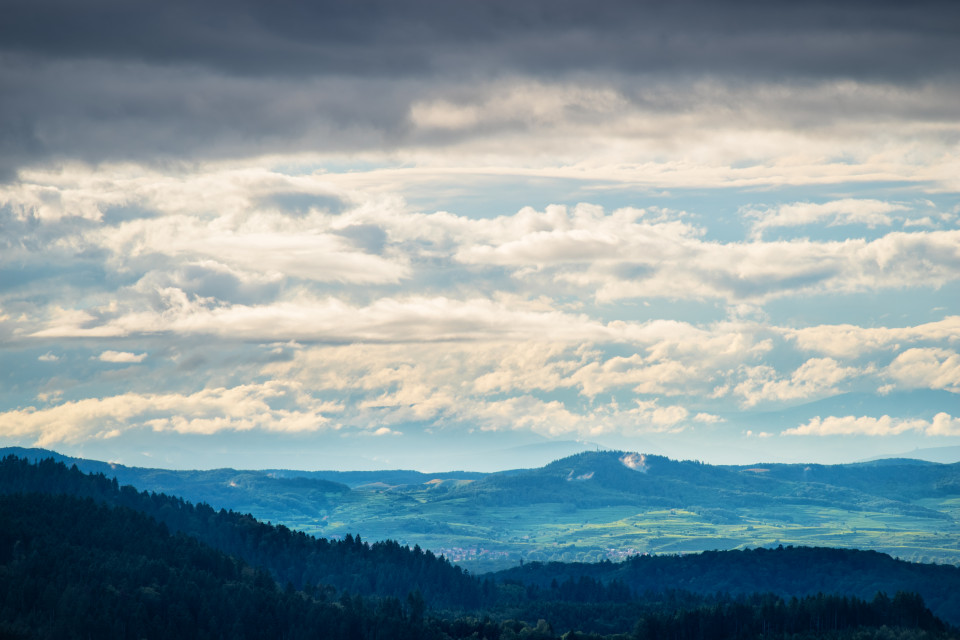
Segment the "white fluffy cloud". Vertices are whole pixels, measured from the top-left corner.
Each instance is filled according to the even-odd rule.
[[[657,399],[647,401],[637,401],[636,406],[626,413],[637,420],[639,431],[677,431],[683,429],[682,424],[689,418],[689,411],[684,407],[675,405],[671,406],[660,406]]]
[[[728,368],[764,354],[770,345],[752,334],[748,326],[720,324],[705,330],[681,323],[616,324],[593,332],[587,325],[564,332],[550,322],[522,327],[523,317],[506,315],[514,334],[484,334],[475,341],[440,342],[443,333],[438,326],[423,330],[437,340],[398,339],[378,344],[355,344],[333,347],[318,346],[300,351],[293,363],[281,363],[267,368],[268,375],[297,375],[300,382],[333,389],[360,388],[366,389],[393,388],[393,394],[415,392],[416,399],[404,398],[403,403],[432,406],[442,398],[454,402],[457,394],[494,394],[570,389],[589,399],[620,390],[642,395],[706,393],[725,378]],[[607,355],[609,346],[618,344],[633,344],[637,351],[631,356]]]
[[[818,352],[835,357],[853,358],[874,351],[884,349],[896,349],[902,344],[923,341],[931,341],[953,343],[960,341],[960,316],[950,315],[941,320],[908,327],[863,327],[847,324],[819,325],[797,329],[785,328],[781,331],[789,338],[794,341],[801,350]]]
[[[127,165],[95,170],[72,165],[60,172],[27,171],[19,183],[2,187],[0,194],[23,223],[32,215],[45,231],[29,243],[47,242],[41,249],[60,251],[64,257],[105,255],[105,266],[120,278],[139,274],[139,284],[119,293],[143,295],[140,305],[172,288],[227,302],[260,302],[258,313],[274,302],[273,316],[298,309],[288,291],[295,284],[315,293],[331,285],[352,285],[361,298],[372,298],[364,287],[403,287],[416,291],[436,266],[456,269],[466,285],[486,289],[491,267],[500,267],[523,294],[546,290],[555,296],[592,297],[604,305],[632,299],[716,300],[728,304],[757,304],[783,297],[898,289],[919,282],[932,288],[960,280],[960,230],[943,229],[888,233],[872,240],[720,242],[706,238],[707,227],[691,223],[689,214],[662,209],[619,208],[609,212],[596,205],[552,206],[488,218],[473,218],[445,212],[419,213],[392,196],[349,188],[350,174],[289,175],[265,169],[210,167],[193,174],[166,174]],[[869,212],[896,210],[900,205],[868,200],[844,200],[824,205],[792,205],[762,220],[812,216],[817,219],[843,211],[861,211],[851,219],[867,219]],[[130,219],[110,217],[116,207],[132,207],[144,214]],[[55,225],[55,221],[80,217],[88,222],[73,226]],[[28,253],[19,245],[9,258],[23,260]],[[287,300],[276,299],[286,289]]]
[[[703,239],[705,229],[643,210],[623,209],[607,214],[598,207],[579,205],[571,211],[554,206],[541,213],[525,209],[515,216],[478,223],[456,254],[458,260],[471,264],[488,264],[512,267],[520,279],[547,269],[554,281],[585,290],[595,290],[597,301],[608,302],[629,298],[722,299],[732,304],[744,301],[760,302],[779,297],[825,293],[868,291],[902,287],[911,282],[921,281],[932,287],[960,279],[960,231],[893,232],[871,241],[816,242],[804,239],[778,242],[722,243]]]
[[[492,300],[482,298],[459,300],[442,297],[429,298],[415,297],[403,299],[382,298],[367,306],[356,306],[334,297],[318,298],[308,294],[266,305],[224,305],[214,300],[192,297],[175,287],[157,291],[162,308],[135,311],[103,319],[84,312],[57,312],[43,328],[32,335],[36,338],[129,336],[142,334],[213,335],[228,339],[257,340],[267,342],[292,340],[319,341],[427,342],[456,340],[501,339],[610,340],[629,333],[631,327],[618,324],[606,325],[584,316],[555,311],[534,311],[510,308]]]
[[[878,418],[867,416],[848,416],[840,417],[830,416],[826,418],[815,417],[803,425],[783,431],[780,435],[795,436],[825,436],[846,435],[891,436],[911,432],[917,432],[932,436],[953,436],[960,435],[960,419],[941,411],[932,420],[916,419],[902,419],[885,415]]]
[[[208,222],[185,216],[175,216],[158,219],[129,222],[105,232],[101,244],[126,262],[156,256],[167,256],[181,260],[196,260],[211,259],[239,270],[282,275],[287,277],[326,282],[375,283],[395,283],[409,274],[408,266],[400,261],[392,261],[360,251],[346,239],[323,229],[295,228],[307,225],[286,224],[287,220],[279,216],[277,220],[252,221],[269,227],[272,222],[287,228],[261,229],[259,224],[253,224],[248,228],[223,228],[224,220],[218,219]]]
[[[122,286],[81,296],[13,298],[11,331],[50,354],[66,338],[100,345],[92,358],[108,365],[146,362],[147,353],[110,350],[118,338],[154,339],[156,345],[200,340],[226,352],[232,344],[300,343],[288,363],[281,360],[249,374],[297,384],[302,391],[288,407],[237,412],[211,407],[174,413],[172,406],[210,391],[116,394],[3,413],[2,433],[49,443],[116,434],[128,427],[203,433],[255,429],[306,430],[329,423],[316,398],[350,397],[336,423],[372,435],[400,434],[409,423],[466,424],[489,430],[522,429],[550,436],[656,433],[724,427],[716,408],[737,399],[741,409],[806,401],[844,392],[858,379],[877,373],[871,365],[843,362],[883,348],[899,354],[881,374],[901,387],[957,388],[954,352],[943,349],[960,336],[960,315],[901,329],[822,324],[801,329],[773,326],[762,316],[765,303],[773,299],[842,291],[885,291],[916,281],[932,287],[959,279],[958,231],[940,229],[887,233],[872,240],[717,241],[694,213],[655,207],[606,209],[596,205],[529,207],[489,218],[415,210],[396,195],[356,185],[351,174],[285,174],[267,169],[207,167],[196,173],[168,174],[131,166],[94,169],[71,166],[60,172],[26,172],[23,182],[3,188],[10,215],[30,234],[7,261],[45,255],[88,256]],[[840,201],[810,210],[783,208],[764,214],[768,228],[807,219],[882,222],[869,216],[900,209],[874,201]],[[658,299],[731,306],[726,320],[694,322],[636,313]],[[771,363],[771,353],[793,348],[819,354],[788,373]],[[164,367],[163,348],[150,347],[150,365]],[[924,342],[922,349],[902,350],[910,342]]]
[[[752,226],[752,233],[755,238],[760,238],[765,230],[772,228],[798,226],[826,222],[827,226],[850,224],[860,224],[872,227],[891,225],[893,221],[890,214],[910,209],[906,205],[871,199],[856,199],[848,198],[818,204],[805,202],[782,205],[771,209],[751,209],[743,212],[747,217],[756,219]]]
[[[142,394],[129,392],[120,395],[64,402],[48,408],[29,407],[0,413],[0,432],[6,437],[32,439],[35,446],[45,447],[62,443],[78,442],[90,438],[110,438],[132,428],[149,428],[156,431],[171,430],[180,433],[212,434],[223,430],[238,431],[257,429],[279,432],[314,431],[325,427],[331,421],[327,414],[343,410],[340,404],[315,401],[301,393],[296,385],[271,382],[227,388],[206,389],[188,394],[170,393]],[[290,396],[297,396],[299,408],[292,410],[274,405]]]
[[[960,355],[954,351],[938,348],[913,348],[902,352],[893,360],[887,369],[887,374],[905,388],[914,388],[943,389],[960,394]]]
[[[103,362],[116,363],[139,363],[144,361],[148,354],[146,353],[136,354],[129,352],[121,352],[110,350],[108,350],[101,353],[98,359]]]
[[[634,392],[641,394],[675,394],[689,391],[691,385],[704,375],[696,366],[675,360],[647,363],[637,354],[629,357],[614,357],[602,362],[594,361],[584,365],[569,376],[569,381],[579,386],[586,395],[593,396],[618,387],[632,387]]]
[[[210,262],[242,278],[295,278],[308,281],[368,284],[398,282],[410,274],[405,255],[380,255],[350,238],[351,218],[336,216],[342,206],[356,206],[359,211],[373,203],[348,205],[351,195],[318,176],[291,176],[261,168],[211,168],[195,173],[163,173],[135,166],[111,166],[95,170],[73,164],[59,171],[24,170],[18,183],[0,186],[0,204],[6,204],[21,221],[34,220],[53,229],[60,221],[79,218],[88,219],[88,224],[60,226],[74,233],[42,236],[47,243],[78,252],[108,252],[106,265],[123,274],[154,269],[169,270],[171,263]],[[109,216],[119,209],[117,221]]]
[[[682,404],[636,399],[621,407],[616,401],[598,397],[600,393],[611,394],[637,385],[634,379],[621,380],[601,374],[585,387],[584,380],[600,371],[632,366],[632,359],[607,358],[602,351],[573,344],[529,342],[519,344],[487,342],[474,344],[366,344],[306,347],[298,351],[292,361],[270,364],[263,373],[282,379],[293,379],[306,388],[338,394],[363,395],[366,399],[358,405],[359,410],[341,418],[353,424],[391,424],[427,420],[442,424],[472,424],[488,430],[525,429],[551,436],[570,434],[588,438],[607,433],[628,433],[677,431],[693,424],[714,424],[722,421],[716,416],[702,411],[694,415]],[[580,401],[566,393],[566,401],[542,399],[538,394],[561,392],[580,392]],[[675,390],[692,381],[663,381],[658,383]]]
[[[789,400],[804,399],[836,393],[838,385],[862,372],[856,368],[840,366],[838,362],[831,358],[814,358],[808,360],[799,367],[787,378],[777,378],[777,372],[771,366],[763,365],[745,369],[743,381],[736,385],[733,392],[742,397],[744,407],[751,407],[765,401],[781,402]]]

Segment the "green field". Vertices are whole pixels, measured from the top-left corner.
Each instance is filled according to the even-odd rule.
[[[732,512],[727,519],[734,522],[719,522],[711,514],[682,508],[642,510],[626,505],[573,509],[566,502],[477,508],[468,498],[436,501],[429,490],[408,489],[401,492],[352,491],[348,500],[310,516],[260,512],[259,517],[319,536],[340,536],[359,533],[365,540],[393,539],[440,553],[474,572],[502,569],[526,561],[583,561],[620,560],[629,555],[697,552],[714,549],[736,549],[778,545],[847,547],[879,550],[906,560],[960,564],[960,526],[955,520],[922,518],[884,512],[808,506],[769,509],[745,508]],[[926,508],[944,513],[958,512],[960,500],[953,498],[940,502],[924,500]]]

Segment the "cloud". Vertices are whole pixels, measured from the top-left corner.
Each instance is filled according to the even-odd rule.
[[[342,410],[341,404],[313,401],[299,393],[300,411],[271,406],[283,401],[285,396],[299,394],[297,385],[269,382],[226,388],[206,389],[188,394],[169,393],[143,394],[129,392],[120,395],[71,401],[40,409],[29,407],[0,413],[0,432],[7,438],[30,438],[35,446],[44,447],[64,443],[72,443],[94,438],[110,438],[130,429],[149,428],[155,431],[174,431],[180,433],[212,434],[221,431],[247,431],[253,429],[277,432],[315,431],[329,426],[330,418],[325,414]]]
[[[116,337],[150,341],[151,362],[162,368],[166,353],[199,340],[209,347],[215,362],[237,362],[231,351],[241,344],[299,343],[275,363],[250,365],[249,375],[296,381],[311,396],[350,395],[337,423],[373,432],[382,427],[407,432],[409,422],[470,425],[489,430],[524,429],[543,434],[666,433],[723,423],[716,410],[732,397],[747,407],[834,395],[873,370],[842,362],[866,349],[888,348],[907,340],[953,341],[956,317],[905,329],[823,325],[800,329],[773,326],[763,313],[766,301],[836,291],[878,291],[911,282],[952,282],[957,270],[956,231],[890,232],[873,240],[744,242],[713,237],[697,213],[659,207],[610,209],[587,203],[529,208],[487,218],[417,210],[395,194],[351,184],[347,175],[252,167],[242,164],[159,171],[133,165],[31,170],[21,182],[0,188],[9,205],[8,218],[27,230],[30,247],[9,260],[61,251],[64,266],[87,260],[101,270],[102,286],[78,282],[75,296],[15,293],[18,339],[54,345],[69,337],[93,341],[101,358],[132,362],[145,354],[107,355]],[[697,322],[655,317],[664,312],[616,302],[637,297],[648,303],[657,297],[733,305],[725,321]],[[235,418],[202,415],[179,423],[169,416],[150,418],[156,427],[215,431],[243,425]],[[794,349],[826,352],[785,373],[771,359]],[[116,424],[147,424],[135,415]],[[84,299],[84,308],[70,308],[68,299]],[[193,385],[212,374],[198,369]]]
[[[570,357],[575,365],[578,357],[555,344],[468,342],[457,344],[356,344],[341,346],[311,346],[298,351],[292,361],[267,365],[263,373],[277,378],[295,380],[305,388],[339,397],[347,395],[357,398],[354,408],[341,418],[358,428],[373,424],[389,426],[412,421],[431,421],[437,424],[467,424],[489,430],[525,429],[547,434],[574,433],[591,428],[589,416],[572,412],[562,402],[539,399],[532,393],[564,384],[557,372],[571,366],[565,360]],[[549,371],[555,366],[554,377],[538,379],[537,371]],[[513,376],[521,362],[526,363],[522,371],[530,378]],[[482,379],[486,376],[500,380],[498,386]]]
[[[779,402],[835,394],[838,386],[843,382],[862,373],[859,369],[852,367],[843,367],[833,358],[813,358],[806,361],[792,373],[788,379],[778,379],[776,372],[772,367],[765,365],[745,369],[743,372],[745,379],[734,387],[734,392],[743,398],[743,406],[751,407],[765,401]]]
[[[708,424],[714,424],[724,422],[727,420],[716,415],[703,412],[698,412],[693,418],[694,421],[703,423]]]
[[[480,220],[471,223],[473,234],[456,255],[461,262],[518,266],[590,262],[620,258],[640,250],[654,251],[649,260],[655,260],[678,245],[701,236],[703,230],[678,221],[643,220],[647,215],[646,210],[629,208],[619,209],[607,215],[601,207],[582,203],[571,210],[564,206],[552,205],[541,212],[527,206],[512,216],[503,216],[487,221]],[[657,251],[660,243],[668,246]]]
[[[639,431],[665,432],[676,432],[684,429],[684,423],[689,416],[689,411],[684,407],[678,405],[666,406],[660,406],[657,398],[649,401],[636,400],[636,406],[627,411],[626,414],[637,421],[637,427]]]
[[[892,219],[889,214],[909,210],[905,205],[870,199],[854,199],[849,198],[818,204],[806,202],[782,205],[774,209],[759,210],[752,209],[742,212],[748,217],[757,219],[752,226],[752,235],[756,238],[761,237],[764,231],[771,228],[797,226],[827,221],[828,226],[840,225],[861,224],[872,227],[879,226],[888,226],[892,224]]]
[[[570,113],[577,113],[577,122],[591,122],[604,118],[620,118],[631,108],[629,99],[615,88],[608,86],[592,86],[586,83],[554,84],[528,80],[514,81],[508,83],[496,82],[476,88],[472,94],[463,96],[457,103],[443,98],[414,102],[410,108],[410,120],[415,127],[424,129],[459,130],[477,129],[486,131],[516,127],[551,128],[570,123]]]
[[[123,306],[156,304],[157,291],[177,288],[199,297],[249,304],[275,299],[287,283],[381,284],[398,282],[409,276],[408,258],[373,240],[380,227],[356,225],[351,218],[330,211],[346,207],[343,201],[351,196],[312,176],[294,177],[261,168],[160,173],[143,167],[117,166],[99,171],[71,165],[58,171],[28,171],[20,183],[0,187],[0,197],[11,203],[7,211],[16,239],[0,259],[0,266],[16,267],[19,272],[13,280],[37,299],[71,285],[91,290],[102,283],[113,288],[105,303]],[[43,214],[37,214],[30,194],[43,190],[48,196]],[[96,213],[96,220],[77,217],[74,200]],[[289,202],[292,191],[303,199]],[[117,290],[118,282],[128,285]]]
[[[339,418],[346,424],[357,427],[374,424],[389,426],[425,420],[438,425],[468,426],[491,430],[528,430],[552,437],[566,435],[593,437],[608,433],[674,432],[686,428],[688,422],[706,424],[720,422],[718,417],[701,412],[691,418],[691,412],[684,406],[639,398],[631,389],[623,395],[630,401],[622,408],[616,400],[574,393],[580,383],[570,375],[590,363],[607,360],[601,348],[572,344],[537,342],[508,343],[483,342],[452,344],[360,344],[340,346],[311,346],[298,351],[292,361],[268,365],[262,373],[276,378],[294,380],[314,393],[361,398]],[[626,385],[611,381],[610,392],[615,393]],[[699,384],[691,379],[675,384],[679,387]]]
[[[720,243],[701,239],[704,230],[683,222],[648,220],[644,210],[621,209],[606,215],[601,208],[581,205],[570,211],[563,207],[550,207],[542,213],[524,209],[515,216],[476,224],[471,244],[463,247],[455,255],[460,262],[507,266],[517,269],[516,277],[551,278],[558,284],[596,291],[597,301],[658,297],[686,299],[720,298],[731,304],[747,301],[759,302],[786,296],[899,288],[918,281],[937,286],[960,279],[960,231],[893,232],[872,241],[814,242],[809,240],[739,243]]]
[[[720,324],[706,328],[683,322],[656,320],[644,323],[597,320],[585,314],[556,310],[553,303],[521,303],[509,297],[456,299],[443,296],[429,297],[380,298],[367,305],[356,305],[332,296],[318,297],[302,290],[290,298],[259,305],[231,304],[186,293],[174,286],[152,291],[145,301],[134,298],[135,306],[129,309],[113,304],[85,311],[54,307],[48,310],[48,318],[30,337],[45,340],[70,337],[99,338],[160,335],[172,337],[215,336],[226,340],[287,341],[340,343],[359,342],[395,343],[489,341],[523,341],[577,344],[624,342],[643,346],[648,355],[610,361],[602,366],[591,365],[575,375],[569,368],[561,372],[593,395],[612,384],[654,389],[694,375],[693,367],[710,363],[739,361],[745,356],[759,355],[771,348],[762,328],[746,324]],[[481,383],[496,387],[498,383],[490,377]]]
[[[157,292],[163,309],[137,311],[102,321],[89,313],[59,311],[45,328],[31,334],[37,338],[129,336],[151,334],[212,335],[230,339],[249,339],[265,341],[376,342],[429,342],[486,339],[526,339],[537,337],[567,341],[588,339],[603,340],[623,333],[623,327],[606,325],[583,316],[553,311],[541,312],[509,309],[488,299],[456,300],[444,297],[410,297],[403,299],[382,298],[363,308],[332,297],[319,299],[305,293],[292,300],[257,306],[219,304],[215,301],[191,297],[179,289],[169,288]]]
[[[364,435],[369,435],[378,437],[385,436],[398,436],[403,435],[402,432],[393,430],[387,427],[381,427],[371,432],[360,432]]]
[[[144,361],[148,354],[146,353],[136,354],[128,352],[120,352],[109,350],[101,353],[98,359],[103,362],[116,363],[140,363]]]
[[[956,163],[949,144],[957,95],[955,84],[914,72],[908,88],[889,78],[752,76],[725,83],[722,76],[676,74],[671,68],[636,72],[593,68],[545,76],[490,68],[480,77],[463,72],[379,75],[319,72],[298,77],[289,66],[268,74],[245,74],[187,63],[183,68],[137,61],[21,56],[6,56],[0,79],[8,97],[0,111],[2,181],[18,181],[24,170],[69,160],[100,166],[129,163],[157,166],[283,157],[281,165],[343,165],[363,154],[365,162],[405,171],[352,177],[377,183],[445,182],[449,188],[484,175],[561,178],[657,187],[793,185],[849,182],[906,181],[954,188]],[[469,65],[471,59],[445,54],[430,57],[433,61],[458,59]],[[873,135],[878,127],[888,127],[882,139]],[[490,62],[490,49],[475,60]]]
[[[551,437],[574,434],[581,435],[594,435],[609,431],[609,425],[603,420],[595,420],[593,416],[580,414],[569,409],[561,401],[546,401],[527,394],[502,400],[488,399],[469,402],[461,409],[455,409],[452,419],[443,422],[476,422],[485,430],[525,430]]]
[[[926,434],[932,436],[960,436],[960,418],[954,417],[944,412],[940,412],[935,415],[933,421],[926,430]]]
[[[957,39],[943,29],[960,11],[945,4],[730,4],[721,11],[701,0],[659,6],[614,0],[600,10],[572,0],[398,3],[287,6],[268,13],[256,2],[143,2],[136,12],[113,0],[82,7],[58,0],[6,7],[0,31],[0,340],[18,384],[0,385],[0,416],[30,438],[77,442],[132,428],[206,432],[332,425],[370,434],[412,433],[410,424],[577,435],[730,431],[720,418],[736,410],[822,397],[862,385],[888,390],[912,386],[958,391],[955,357],[960,319],[948,302],[960,279],[960,235],[951,195],[959,190]],[[861,308],[840,319],[833,300],[865,293],[898,309],[907,290],[913,327],[880,326]],[[149,361],[134,379],[118,377],[115,365]],[[317,408],[337,397],[343,410]],[[21,408],[40,397],[42,409]]]
[[[960,354],[954,351],[940,348],[911,348],[900,353],[886,369],[886,373],[904,388],[918,388],[943,389],[960,394]]]
[[[723,12],[711,12],[708,2],[684,2],[675,6],[653,8],[624,1],[612,1],[603,13],[574,2],[534,1],[520,5],[499,0],[453,7],[434,0],[416,0],[399,7],[383,2],[376,7],[347,5],[342,7],[298,6],[266,17],[257,3],[211,3],[200,6],[186,2],[147,2],[137,13],[121,11],[122,5],[107,2],[84,12],[63,1],[13,6],[1,32],[6,49],[36,55],[200,66],[248,76],[282,72],[301,77],[321,73],[362,75],[448,73],[454,70],[524,70],[555,73],[572,69],[615,68],[632,71],[729,71],[741,74],[788,72],[801,75],[910,77],[954,70],[947,61],[958,46],[942,29],[957,13],[950,4],[893,5],[874,12],[871,22],[856,21],[871,4],[857,1],[828,6],[732,5]]]
[[[900,344],[923,341],[948,342],[952,343],[960,340],[960,316],[947,316],[941,320],[908,327],[863,327],[847,324],[821,325],[796,329],[783,329],[783,334],[789,339],[793,340],[801,350],[819,352],[835,357],[854,358],[869,352],[884,349],[897,349]]]
[[[59,360],[59,356],[56,355],[51,352],[48,352],[38,357],[39,362],[55,362]]]
[[[350,372],[357,363],[367,363],[385,373],[404,368],[404,380],[410,383],[410,362],[440,366],[431,353],[463,359],[463,369],[448,371],[446,365],[438,369],[443,377],[466,384],[448,392],[452,397],[469,391],[486,394],[577,389],[584,398],[629,389],[636,394],[688,395],[698,391],[704,395],[727,378],[728,371],[760,357],[773,347],[763,327],[744,323],[720,323],[704,327],[676,321],[624,322],[599,322],[586,315],[560,312],[545,304],[521,305],[508,298],[500,300],[431,298],[381,299],[367,306],[353,306],[334,298],[318,299],[305,295],[291,301],[260,306],[226,305],[190,297],[178,289],[160,291],[159,309],[126,313],[107,310],[99,315],[56,311],[46,326],[32,335],[35,340],[51,340],[67,337],[157,337],[166,340],[211,337],[229,344],[239,340],[349,345],[324,356]],[[607,350],[624,348],[616,345],[634,345],[632,356],[608,355]],[[376,386],[387,387],[397,383],[392,377],[372,378]],[[809,380],[802,379],[803,389],[814,388]],[[270,374],[287,375],[282,370]]]
[[[838,417],[832,416],[822,419],[818,416],[810,420],[807,424],[785,430],[780,434],[790,436],[822,436],[845,435],[891,436],[913,431],[932,436],[953,436],[960,435],[960,418],[955,418],[944,412],[939,412],[931,421],[920,419],[905,419],[895,418],[885,415],[878,418],[866,416],[857,417],[853,416]]]
[[[642,394],[678,393],[685,383],[689,383],[702,375],[696,368],[676,361],[658,362],[644,364],[643,358],[636,354],[629,357],[613,357],[602,362],[598,361],[588,363],[569,375],[568,383],[579,385],[585,395],[593,396],[617,387],[632,387],[634,392]]]
[[[807,240],[740,243],[705,240],[706,229],[684,221],[686,214],[659,209],[618,208],[609,213],[597,205],[550,206],[541,211],[526,207],[514,214],[485,219],[446,213],[421,214],[392,198],[335,186],[327,175],[289,176],[265,169],[213,168],[191,175],[164,174],[131,166],[100,172],[75,167],[58,173],[33,170],[22,183],[0,189],[4,199],[30,212],[32,194],[42,186],[53,194],[35,228],[51,230],[73,215],[70,203],[75,200],[101,217],[50,238],[28,238],[64,264],[87,264],[92,272],[106,267],[112,276],[126,280],[138,273],[139,281],[124,292],[142,298],[126,302],[131,314],[150,315],[136,306],[164,307],[171,291],[180,290],[190,299],[216,299],[222,315],[235,302],[233,312],[269,306],[286,289],[290,309],[292,283],[309,290],[324,285],[416,285],[429,275],[427,264],[442,264],[468,283],[486,283],[491,267],[502,267],[514,283],[564,296],[593,292],[601,304],[639,297],[757,303],[786,296],[893,289],[921,281],[931,288],[960,279],[960,231],[943,230],[890,233],[872,241],[814,242]],[[117,202],[135,203],[137,210],[154,214],[113,221],[111,213]],[[303,211],[287,201],[297,192],[317,203]],[[12,250],[9,260],[37,260],[36,251]]]
[[[137,282],[132,290],[153,300],[157,300],[157,293],[169,289],[181,290],[202,299],[213,299],[251,305],[277,298],[287,281],[287,274],[275,271],[265,272],[250,270],[252,265],[248,263],[234,267],[209,259],[181,261],[179,265],[166,268],[150,268]]]

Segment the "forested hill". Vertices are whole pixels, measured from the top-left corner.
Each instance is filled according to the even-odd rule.
[[[542,563],[536,562],[491,574],[499,581],[515,581],[545,589],[553,585],[586,578],[605,584],[620,583],[636,593],[651,590],[678,589],[698,593],[726,592],[733,594],[768,592],[787,597],[826,593],[839,593],[868,598],[879,592],[914,591],[920,594],[934,613],[953,624],[960,624],[960,567],[905,562],[877,552],[832,548],[782,547],[780,548],[706,552],[679,556],[634,556],[621,563]]]
[[[366,544],[357,535],[340,542],[314,538],[243,515],[159,494],[138,491],[100,474],[89,475],[49,459],[35,464],[12,456],[0,460],[0,638],[258,637],[457,640],[463,638],[558,640],[562,634],[585,631],[594,640],[644,640],[811,639],[858,640],[883,636],[886,625],[898,640],[945,640],[953,634],[929,611],[921,596],[906,591],[860,599],[841,593],[787,599],[777,594],[701,595],[672,588],[669,576],[684,558],[656,559],[663,565],[645,566],[641,557],[620,566],[628,570],[622,577],[609,573],[611,564],[572,565],[566,579],[551,565],[526,565],[522,573],[475,578],[430,553],[389,542]],[[757,590],[764,591],[764,575],[784,569],[757,556],[738,570],[746,555],[704,554],[697,589],[704,589],[723,575],[752,572]],[[893,591],[881,554],[863,554],[855,568],[881,591]],[[638,575],[648,573],[653,591],[642,592],[626,581],[636,562]],[[946,591],[959,590],[931,573],[922,576]],[[793,566],[798,585],[811,579],[801,574],[820,567]]]
[[[405,600],[337,595],[324,588],[280,589],[265,571],[254,569],[187,536],[170,534],[166,526],[143,514],[71,495],[0,494],[0,638],[26,640],[138,639],[193,638],[367,640],[515,640],[569,640],[580,637],[595,640],[786,640],[894,638],[901,640],[948,640],[952,635],[915,594],[897,593],[892,599],[878,594],[872,601],[824,595],[786,601],[767,594],[747,598],[701,597],[676,592],[657,597],[631,600],[619,589],[606,589],[587,580],[539,594],[505,585],[500,598],[491,601],[481,618],[429,611],[416,591]],[[590,636],[577,632],[589,628]]]
[[[739,466],[720,466],[617,451],[585,452],[561,459],[540,468],[514,470],[494,473],[454,472],[428,474],[404,470],[358,471],[234,470],[176,470],[141,468],[69,457],[44,449],[0,448],[0,456],[10,455],[35,461],[51,458],[89,473],[100,473],[139,488],[227,508],[264,514],[312,515],[322,511],[338,512],[337,520],[349,520],[351,508],[366,512],[363,502],[374,490],[390,489],[400,503],[411,492],[433,489],[426,502],[448,502],[466,498],[477,504],[497,506],[566,503],[585,510],[601,505],[630,505],[651,508],[685,508],[730,519],[734,510],[748,508],[824,506],[851,511],[872,511],[951,522],[951,513],[919,504],[926,499],[960,496],[960,463],[950,465],[899,459],[840,465],[796,464],[762,464]]]
[[[0,496],[0,638],[32,640],[215,638],[258,639],[296,639],[415,638],[421,633],[419,621],[411,620],[398,601],[369,604],[360,599],[345,598],[329,603],[313,590],[308,594],[281,590],[266,572],[252,568],[189,537],[170,535],[167,528],[152,518],[132,510],[65,495],[12,494]]]
[[[367,544],[358,536],[349,535],[342,541],[315,538],[282,526],[264,524],[247,515],[221,509],[217,511],[206,504],[192,504],[182,499],[161,494],[142,492],[100,474],[85,474],[77,469],[49,459],[34,463],[9,455],[0,462],[0,493],[29,493],[64,494],[93,499],[106,505],[127,507],[155,518],[175,532],[182,532],[226,553],[269,571],[280,584],[290,583],[297,588],[307,585],[325,584],[357,594],[403,597],[417,589],[436,606],[466,607],[478,605],[482,586],[480,582],[449,562],[417,547],[409,549],[389,540]]]
[[[760,464],[745,466],[717,466],[694,461],[679,461],[660,456],[614,451],[580,453],[551,463],[541,468],[489,475],[464,489],[489,504],[551,502],[561,498],[583,508],[599,503],[676,508],[691,508],[728,510],[740,508],[827,505],[855,510],[870,508],[913,516],[949,521],[950,515],[912,502],[916,499],[960,494],[960,464],[946,465],[907,460],[841,465]]]

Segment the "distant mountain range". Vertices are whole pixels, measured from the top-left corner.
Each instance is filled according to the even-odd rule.
[[[465,572],[441,556],[391,540],[372,543],[351,534],[336,542],[258,521],[243,514],[121,484],[101,472],[86,474],[33,450],[34,463],[13,454],[0,458],[0,638],[146,637],[329,638],[537,638],[545,640],[588,636],[597,640],[619,640],[626,637],[719,640],[732,637],[855,640],[873,637],[942,640],[957,636],[941,622],[960,623],[960,567],[909,563],[872,551],[788,546],[684,555],[629,555],[624,562],[570,563],[530,561],[499,572],[480,575]],[[555,498],[574,495],[632,502],[644,494],[671,501],[684,493],[672,480],[698,485],[725,480],[724,473],[745,473],[742,489],[750,490],[759,476],[793,473],[790,469],[725,469],[622,452],[578,454],[534,471],[490,475],[477,480],[433,478],[426,483],[455,501],[485,484],[484,495],[542,490],[532,478],[554,486]],[[323,488],[332,501],[358,494],[369,496],[363,507],[373,514],[377,503],[394,495],[407,496],[408,509],[424,496],[407,489],[354,489],[322,479],[272,478],[274,489]],[[517,518],[517,512],[491,504],[479,508],[491,517]],[[862,468],[903,470],[904,464],[881,464]],[[908,466],[926,470],[939,466],[911,461]],[[811,475],[824,471],[813,467],[801,470]],[[682,510],[670,509],[671,516],[682,517]]]
[[[955,563],[960,559],[960,464],[939,464],[915,459],[886,459],[846,465],[790,464],[719,466],[627,452],[591,451],[569,456],[539,468],[492,473],[454,472],[431,474],[400,470],[344,472],[340,471],[236,470],[183,471],[139,468],[71,458],[44,450],[9,448],[0,451],[35,460],[48,457],[142,488],[245,513],[313,534],[337,538],[356,532],[371,540],[390,539],[436,551],[474,571],[504,569],[525,561],[598,561],[645,553],[674,553],[780,545],[814,545],[882,550],[903,559]]]
[[[920,460],[944,464],[951,464],[960,462],[960,446],[944,446],[946,447],[919,448],[912,451],[873,457],[865,461],[881,460],[891,458]]]

